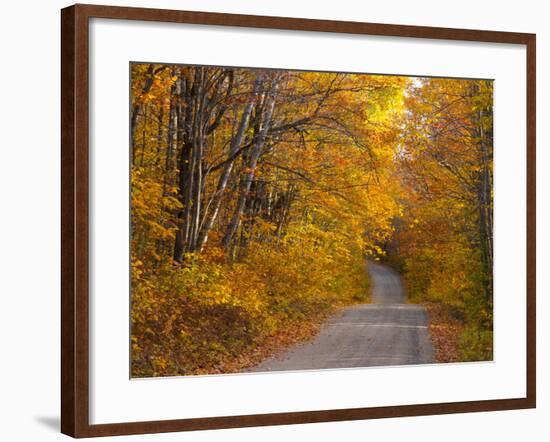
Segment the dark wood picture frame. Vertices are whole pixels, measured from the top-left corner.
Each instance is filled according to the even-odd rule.
[[[61,211],[61,432],[74,437],[85,437],[290,424],[471,412],[533,408],[536,404],[536,291],[535,144],[536,38],[534,34],[470,30],[259,16],[90,5],[73,5],[61,11]],[[88,161],[89,119],[89,21],[91,17],[124,20],[136,20],[194,24],[387,36],[518,44],[526,46],[527,56],[526,72],[527,76],[527,224],[527,322],[526,397],[508,399],[314,411],[201,418],[89,425],[89,330],[88,275],[89,253],[89,165]]]

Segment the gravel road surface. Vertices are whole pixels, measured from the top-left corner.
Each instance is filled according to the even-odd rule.
[[[345,309],[327,321],[323,326],[318,336],[311,341],[297,345],[279,355],[268,359],[252,370],[257,372],[288,370],[321,369],[434,363],[434,353],[428,329],[428,318],[426,310],[422,306],[407,303],[400,275],[389,267],[379,264],[369,263],[368,268],[372,283],[373,303],[358,305]]]

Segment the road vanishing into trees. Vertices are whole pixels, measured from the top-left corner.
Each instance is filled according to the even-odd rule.
[[[255,372],[290,370],[343,368],[379,366],[434,363],[434,353],[428,329],[428,315],[423,306],[412,304],[407,304],[402,282],[399,274],[385,265],[369,263],[369,271],[372,283],[373,303],[357,305],[346,309],[334,316],[323,326],[319,335],[311,341],[296,346],[277,356],[270,358],[254,368]]]

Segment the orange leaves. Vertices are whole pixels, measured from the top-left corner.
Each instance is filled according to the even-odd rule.
[[[398,159],[398,173],[403,189],[401,199],[405,208],[401,225],[397,232],[399,251],[404,266],[409,295],[416,301],[434,301],[461,315],[468,326],[455,329],[433,328],[432,333],[441,360],[477,360],[486,358],[490,344],[488,327],[492,327],[492,320],[484,319],[492,310],[487,283],[492,270],[484,258],[484,239],[481,234],[483,228],[479,214],[481,204],[487,204],[486,211],[492,212],[491,196],[481,195],[483,171],[492,177],[492,82],[484,80],[425,79],[419,84],[413,84],[406,96],[407,117],[402,135],[402,151]],[[480,202],[482,197],[489,199],[487,203]]]

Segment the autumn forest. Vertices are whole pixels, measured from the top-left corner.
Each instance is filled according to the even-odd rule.
[[[438,362],[492,360],[493,298],[492,287],[493,81],[483,80],[132,63],[130,116],[131,160],[131,361],[133,377],[226,373],[246,371],[271,355],[315,336],[325,320],[346,306],[373,303],[368,263],[380,263],[400,273],[409,302],[425,305],[430,316],[430,330]]]

